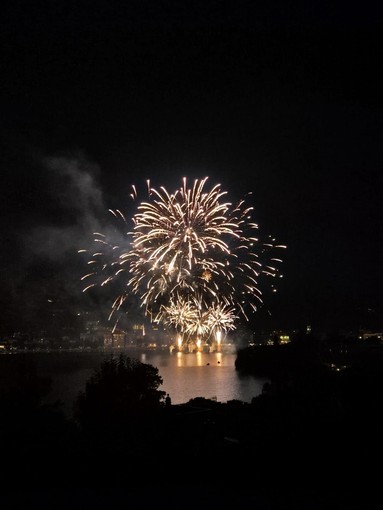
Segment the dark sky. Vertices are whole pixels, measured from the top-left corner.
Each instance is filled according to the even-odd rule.
[[[208,176],[212,184],[219,182],[233,199],[251,191],[259,227],[288,246],[283,255],[283,277],[277,294],[265,294],[265,306],[259,315],[259,327],[299,327],[310,322],[318,331],[334,328],[382,327],[382,114],[382,8],[380,2],[266,1],[99,1],[53,1],[6,0],[1,3],[1,240],[2,331],[17,329],[38,315],[50,295],[77,306],[81,293],[80,276],[85,273],[77,254],[95,228],[108,228],[108,208],[127,208],[131,185],[144,186],[146,179],[175,191],[184,175],[191,179]]]

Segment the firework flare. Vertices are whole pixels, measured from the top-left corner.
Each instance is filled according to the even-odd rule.
[[[277,265],[283,261],[271,255],[275,249],[286,247],[273,242],[261,243],[257,236],[258,226],[252,219],[253,207],[247,205],[245,199],[234,205],[224,199],[226,194],[218,184],[206,191],[207,178],[196,180],[190,189],[184,177],[181,187],[171,194],[163,187],[157,190],[148,185],[148,200],[140,202],[132,219],[131,228],[119,244],[110,242],[104,234],[95,233],[94,242],[97,246],[87,264],[93,269],[83,277],[84,281],[91,281],[83,291],[98,285],[103,286],[111,282],[118,283],[118,292],[113,304],[110,318],[132,296],[138,297],[146,315],[154,322],[159,322],[169,325],[181,334],[190,337],[194,335],[207,336],[234,329],[236,320],[241,317],[247,320],[262,302],[262,293],[259,287],[259,278],[263,275],[274,277],[280,274]],[[129,224],[120,210],[111,211],[114,217]],[[134,186],[132,196],[137,201],[137,194]]]

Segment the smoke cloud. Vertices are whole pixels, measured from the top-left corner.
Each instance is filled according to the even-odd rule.
[[[25,239],[25,248],[29,255],[36,255],[45,259],[57,262],[64,260],[67,256],[76,252],[82,247],[86,238],[102,228],[100,219],[105,212],[105,207],[102,191],[97,183],[98,167],[82,158],[50,157],[43,162],[49,188],[49,198],[55,205],[54,216],[46,218],[46,223],[42,222],[34,227]]]
[[[75,309],[79,302],[84,302],[81,277],[86,271],[85,261],[77,251],[89,247],[93,237],[93,232],[103,232],[110,236],[110,218],[99,181],[100,169],[96,164],[89,162],[83,154],[58,157],[52,156],[41,158],[37,161],[29,161],[28,172],[23,168],[14,177],[14,182],[22,175],[21,185],[13,187],[19,191],[9,209],[10,216],[18,226],[17,232],[4,222],[3,229],[5,242],[13,247],[13,257],[2,261],[2,269],[7,277],[3,279],[3,292],[1,297],[4,323],[8,322],[10,331],[15,330],[41,313],[47,302],[63,302],[70,308]],[[17,207],[21,201],[29,207],[21,209]]]

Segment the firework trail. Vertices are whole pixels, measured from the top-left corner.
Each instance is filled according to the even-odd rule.
[[[95,248],[88,263],[91,269],[82,279],[90,283],[84,289],[118,282],[118,292],[113,304],[110,317],[132,296],[137,296],[146,314],[152,321],[167,324],[183,334],[209,336],[219,330],[227,331],[234,328],[235,321],[241,317],[248,319],[262,301],[262,294],[258,284],[261,274],[273,277],[279,275],[278,265],[283,261],[271,255],[275,249],[286,248],[273,242],[261,243],[257,237],[258,225],[252,220],[253,208],[243,199],[234,205],[224,200],[226,194],[218,184],[206,191],[207,178],[196,180],[190,189],[184,177],[181,187],[171,194],[163,187],[157,190],[148,184],[148,200],[140,202],[132,219],[131,228],[119,244],[111,243],[103,233],[94,233]],[[110,211],[115,218],[128,225],[125,217],[120,210]],[[134,186],[132,196],[137,201],[137,194]]]

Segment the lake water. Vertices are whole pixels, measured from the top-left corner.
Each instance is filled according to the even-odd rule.
[[[141,361],[157,367],[164,383],[158,388],[170,394],[172,404],[185,403],[195,397],[213,398],[221,402],[237,399],[246,402],[250,402],[252,398],[260,394],[264,383],[267,379],[241,375],[235,369],[236,353],[170,353],[166,351],[150,351],[128,350],[126,354]],[[18,373],[18,367],[25,363],[29,366],[34,368],[39,375],[47,376],[52,379],[52,390],[45,400],[50,403],[59,400],[63,402],[63,410],[70,417],[72,413],[72,405],[79,392],[84,390],[86,382],[89,378],[105,359],[109,358],[110,354],[99,352],[67,352],[55,353],[32,352],[20,354],[8,354],[0,356],[0,386],[6,385]]]

